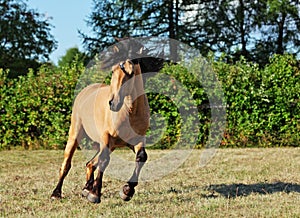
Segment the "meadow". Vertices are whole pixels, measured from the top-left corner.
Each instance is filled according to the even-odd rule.
[[[12,150],[0,151],[0,217],[300,217],[300,148],[247,148],[243,149],[219,149],[211,161],[203,167],[199,167],[199,158],[202,150],[194,150],[187,159],[178,169],[160,179],[141,183],[137,186],[135,195],[131,201],[123,202],[119,197],[119,191],[124,182],[104,175],[104,185],[102,191],[102,202],[98,204],[90,204],[85,198],[81,197],[81,190],[85,182],[85,170],[86,156],[79,150],[75,152],[72,169],[66,179],[63,188],[63,200],[51,200],[50,195],[57,182],[59,169],[63,156],[63,150],[38,150],[34,151]],[[150,161],[161,155],[165,154],[169,150],[149,150],[148,153]],[[134,159],[134,155],[128,150],[120,150],[115,154]]]

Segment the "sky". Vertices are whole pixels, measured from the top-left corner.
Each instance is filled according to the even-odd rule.
[[[35,9],[40,13],[44,14],[48,17],[52,17],[49,23],[55,27],[52,29],[51,33],[54,37],[58,43],[57,49],[50,55],[50,60],[55,63],[63,56],[69,48],[76,47],[83,51],[82,41],[78,34],[78,30],[90,35],[89,32],[90,30],[87,26],[85,20],[87,20],[92,10],[92,0],[28,0],[27,2],[28,8]]]

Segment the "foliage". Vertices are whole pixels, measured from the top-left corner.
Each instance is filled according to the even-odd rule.
[[[228,0],[218,1],[220,0],[204,1],[199,0],[181,1],[166,0],[152,1],[129,1],[112,0],[108,1],[94,1],[93,11],[87,23],[91,28],[92,36],[81,33],[84,40],[84,44],[90,54],[95,55],[105,47],[115,43],[114,37],[161,36],[175,39],[199,49],[205,57],[211,50],[216,54],[225,53],[232,56],[237,62],[242,55],[248,60],[263,65],[269,62],[269,57],[275,54],[282,54],[285,52],[297,54],[300,48],[300,6],[299,1],[289,0],[264,0],[260,1],[246,0],[240,0],[236,1]]]
[[[198,108],[200,109],[201,105],[208,102],[207,96],[200,82],[192,73],[188,72],[188,68],[178,65],[166,65],[156,76],[147,80],[146,88],[153,91],[147,94],[152,115],[153,114],[160,114],[159,119],[157,121],[162,123],[155,124],[156,129],[151,129],[150,135],[160,136],[160,140],[153,146],[160,148],[181,147],[192,147],[196,145],[203,145],[207,136],[207,131],[210,115],[210,110],[202,109],[201,113],[198,113]],[[164,130],[163,134],[156,133]]]
[[[251,146],[299,146],[300,132],[300,77],[299,64],[293,56],[289,55],[280,56],[276,54],[271,60],[269,65],[260,70],[256,64],[249,63],[242,59],[235,65],[229,65],[222,62],[216,62],[214,66],[215,70],[218,74],[221,81],[222,81],[228,107],[227,112],[227,116],[228,124],[225,136],[224,146],[236,146],[240,147]]]
[[[10,69],[10,76],[15,77],[18,75],[27,73],[27,68],[32,68],[36,69],[40,66],[39,61],[43,61],[48,60],[50,54],[56,47],[56,42],[50,32],[52,26],[49,24],[49,18],[32,9],[28,9],[26,4],[22,1],[10,0],[0,0],[0,68],[6,69]]]
[[[75,47],[67,50],[65,55],[61,57],[59,61],[58,60],[58,65],[59,67],[70,66],[74,64],[75,63],[79,65],[81,64],[86,65],[88,59],[87,56],[76,47]]]
[[[89,35],[81,32],[81,36],[86,49],[92,55],[96,55],[106,47],[114,43],[115,43],[115,37],[121,38],[128,37],[153,36],[162,36],[174,39],[179,39],[188,44],[192,44],[195,40],[184,21],[184,13],[194,9],[186,7],[194,2],[185,2],[177,0],[164,0],[152,1],[148,0],[138,1],[119,0],[99,1],[93,0],[93,10],[86,24],[90,27],[93,34]]]
[[[259,146],[299,146],[300,136],[300,77],[299,62],[291,55],[275,55],[264,69],[242,59],[233,66],[221,60],[213,62],[213,68],[222,86],[226,102],[227,122],[225,134],[221,146],[226,147],[236,146],[240,147]],[[26,148],[63,148],[67,139],[72,104],[74,96],[78,91],[90,83],[108,81],[109,77],[107,73],[98,73],[97,66],[87,71],[82,64],[74,63],[70,66],[57,68],[42,67],[36,75],[30,70],[29,74],[15,79],[8,78],[9,71],[0,70],[0,121],[1,125],[0,134],[0,149],[22,146]],[[210,99],[212,94],[217,95],[222,93],[210,93],[206,87],[213,87],[213,79],[207,80],[204,85],[202,77],[196,78],[191,72],[192,68],[199,68],[194,62],[191,69],[180,65],[167,65],[155,77],[146,79],[146,89],[151,109],[153,125],[149,133],[150,138],[149,143],[155,143],[153,147],[158,148],[184,147],[196,144],[200,147],[205,146],[209,134],[211,134],[212,112]],[[194,116],[184,118],[181,114],[190,114]],[[210,72],[201,76],[209,77]],[[198,118],[198,124],[193,118]],[[187,94],[193,98],[186,98]]]
[[[1,94],[0,105],[1,113],[0,118],[1,126],[0,133],[1,137],[0,142],[1,148],[9,148],[15,146],[21,146],[27,149],[46,148],[63,148],[66,140],[69,126],[70,116],[73,99],[73,93],[78,76],[84,70],[83,66],[80,67],[74,66],[58,68],[56,71],[45,66],[40,68],[39,72],[35,76],[32,70],[29,71],[28,75],[19,77],[18,79],[11,79],[7,78],[8,71],[1,71],[1,80],[3,84],[1,86]]]

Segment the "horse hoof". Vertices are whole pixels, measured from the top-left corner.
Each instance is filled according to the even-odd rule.
[[[83,189],[82,192],[82,197],[87,197],[89,194],[89,190],[87,189]]]
[[[51,200],[57,200],[62,198],[57,196],[51,195]]]
[[[60,199],[62,198],[61,193],[57,191],[53,191],[52,195],[51,196],[52,201],[53,200]]]
[[[119,193],[122,200],[126,201],[130,201],[131,200],[132,196],[127,196],[129,195],[124,194],[123,190],[120,190],[120,193]]]
[[[100,203],[101,202],[100,197],[96,195],[89,192],[89,194],[87,196],[88,201],[92,203]]]
[[[125,185],[124,185],[123,189],[121,189],[120,193],[119,193],[122,200],[126,201],[130,201],[133,196],[135,192],[134,188],[129,188],[131,187],[127,184]]]

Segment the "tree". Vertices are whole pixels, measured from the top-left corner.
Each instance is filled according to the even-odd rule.
[[[259,38],[255,42],[255,47],[253,53],[258,61],[259,62],[266,63],[265,57],[268,57],[273,54],[282,54],[286,52],[294,54],[299,54],[300,50],[300,5],[299,1],[291,0],[269,0],[265,2],[264,7],[260,8],[259,20],[257,21],[256,25],[259,30],[260,34]]]
[[[198,0],[198,3],[194,11],[195,16],[189,20],[189,27],[194,34],[196,45],[195,45],[202,53],[204,55],[211,51],[218,53],[225,53],[237,58],[242,55],[250,59],[250,45],[253,40],[253,32],[254,22],[256,14],[256,9],[260,6],[260,1],[246,0],[241,0],[235,1],[227,0],[217,1],[219,0],[204,1]]]
[[[81,36],[86,49],[93,55],[95,55],[108,46],[115,43],[115,37],[120,38],[129,37],[152,36],[165,36],[174,39],[180,39],[187,35],[188,30],[183,21],[185,10],[187,10],[187,5],[192,4],[193,0],[188,2],[176,0],[159,0],[155,1],[149,0],[139,0],[135,1],[125,0],[117,0],[99,1],[93,0],[93,10],[86,24],[92,28],[93,36],[89,36],[81,32]],[[191,37],[185,37],[184,42],[191,44]],[[175,53],[176,48],[172,45],[170,45],[171,53]]]
[[[86,65],[87,60],[87,56],[76,47],[75,47],[67,50],[65,55],[60,58],[58,62],[58,66],[62,67],[63,66],[69,66],[75,63],[76,64],[82,64]]]
[[[40,62],[43,62],[49,59],[49,55],[56,47],[56,42],[50,32],[52,26],[49,24],[49,18],[32,9],[28,9],[26,4],[24,2],[16,0],[0,0],[0,68],[10,69],[11,76],[15,76],[26,73],[28,68],[37,68]]]
[[[242,55],[248,60],[263,64],[267,62],[272,54],[277,53],[291,52],[295,53],[299,52],[300,47],[300,25],[299,18],[300,9],[298,0],[238,0],[234,1],[230,0],[189,0],[185,1],[173,0],[156,0],[158,1],[144,0],[132,1],[126,0],[122,1],[120,0],[98,1],[94,0],[94,10],[87,24],[92,27],[93,37],[82,34],[87,50],[95,55],[105,47],[114,43],[114,37],[159,36],[164,36],[175,39],[199,49],[205,57],[211,50],[217,55],[224,53],[228,55],[233,60],[238,60]],[[176,46],[170,45],[171,55],[176,53]]]
[[[225,53],[236,60],[243,56],[252,61],[263,64],[267,63],[271,55],[276,53],[281,55],[285,52],[295,53],[299,52],[300,47],[300,10],[299,1],[291,0],[239,0],[235,1],[227,0],[214,0],[206,1],[198,0],[194,7],[194,17],[187,24],[193,33],[195,41],[195,46],[205,55],[210,51],[218,53]]]
[[[89,36],[81,32],[79,33],[83,39],[83,43],[88,51],[93,56],[97,54],[106,47],[114,43],[114,37],[118,37],[122,38],[128,36],[132,34],[131,21],[135,17],[134,10],[128,5],[128,1],[111,0],[105,1],[98,1],[94,0],[93,2],[94,6],[93,7],[94,9],[90,16],[89,20],[87,21],[87,25],[92,28],[93,36]],[[135,3],[138,4],[138,2]]]

